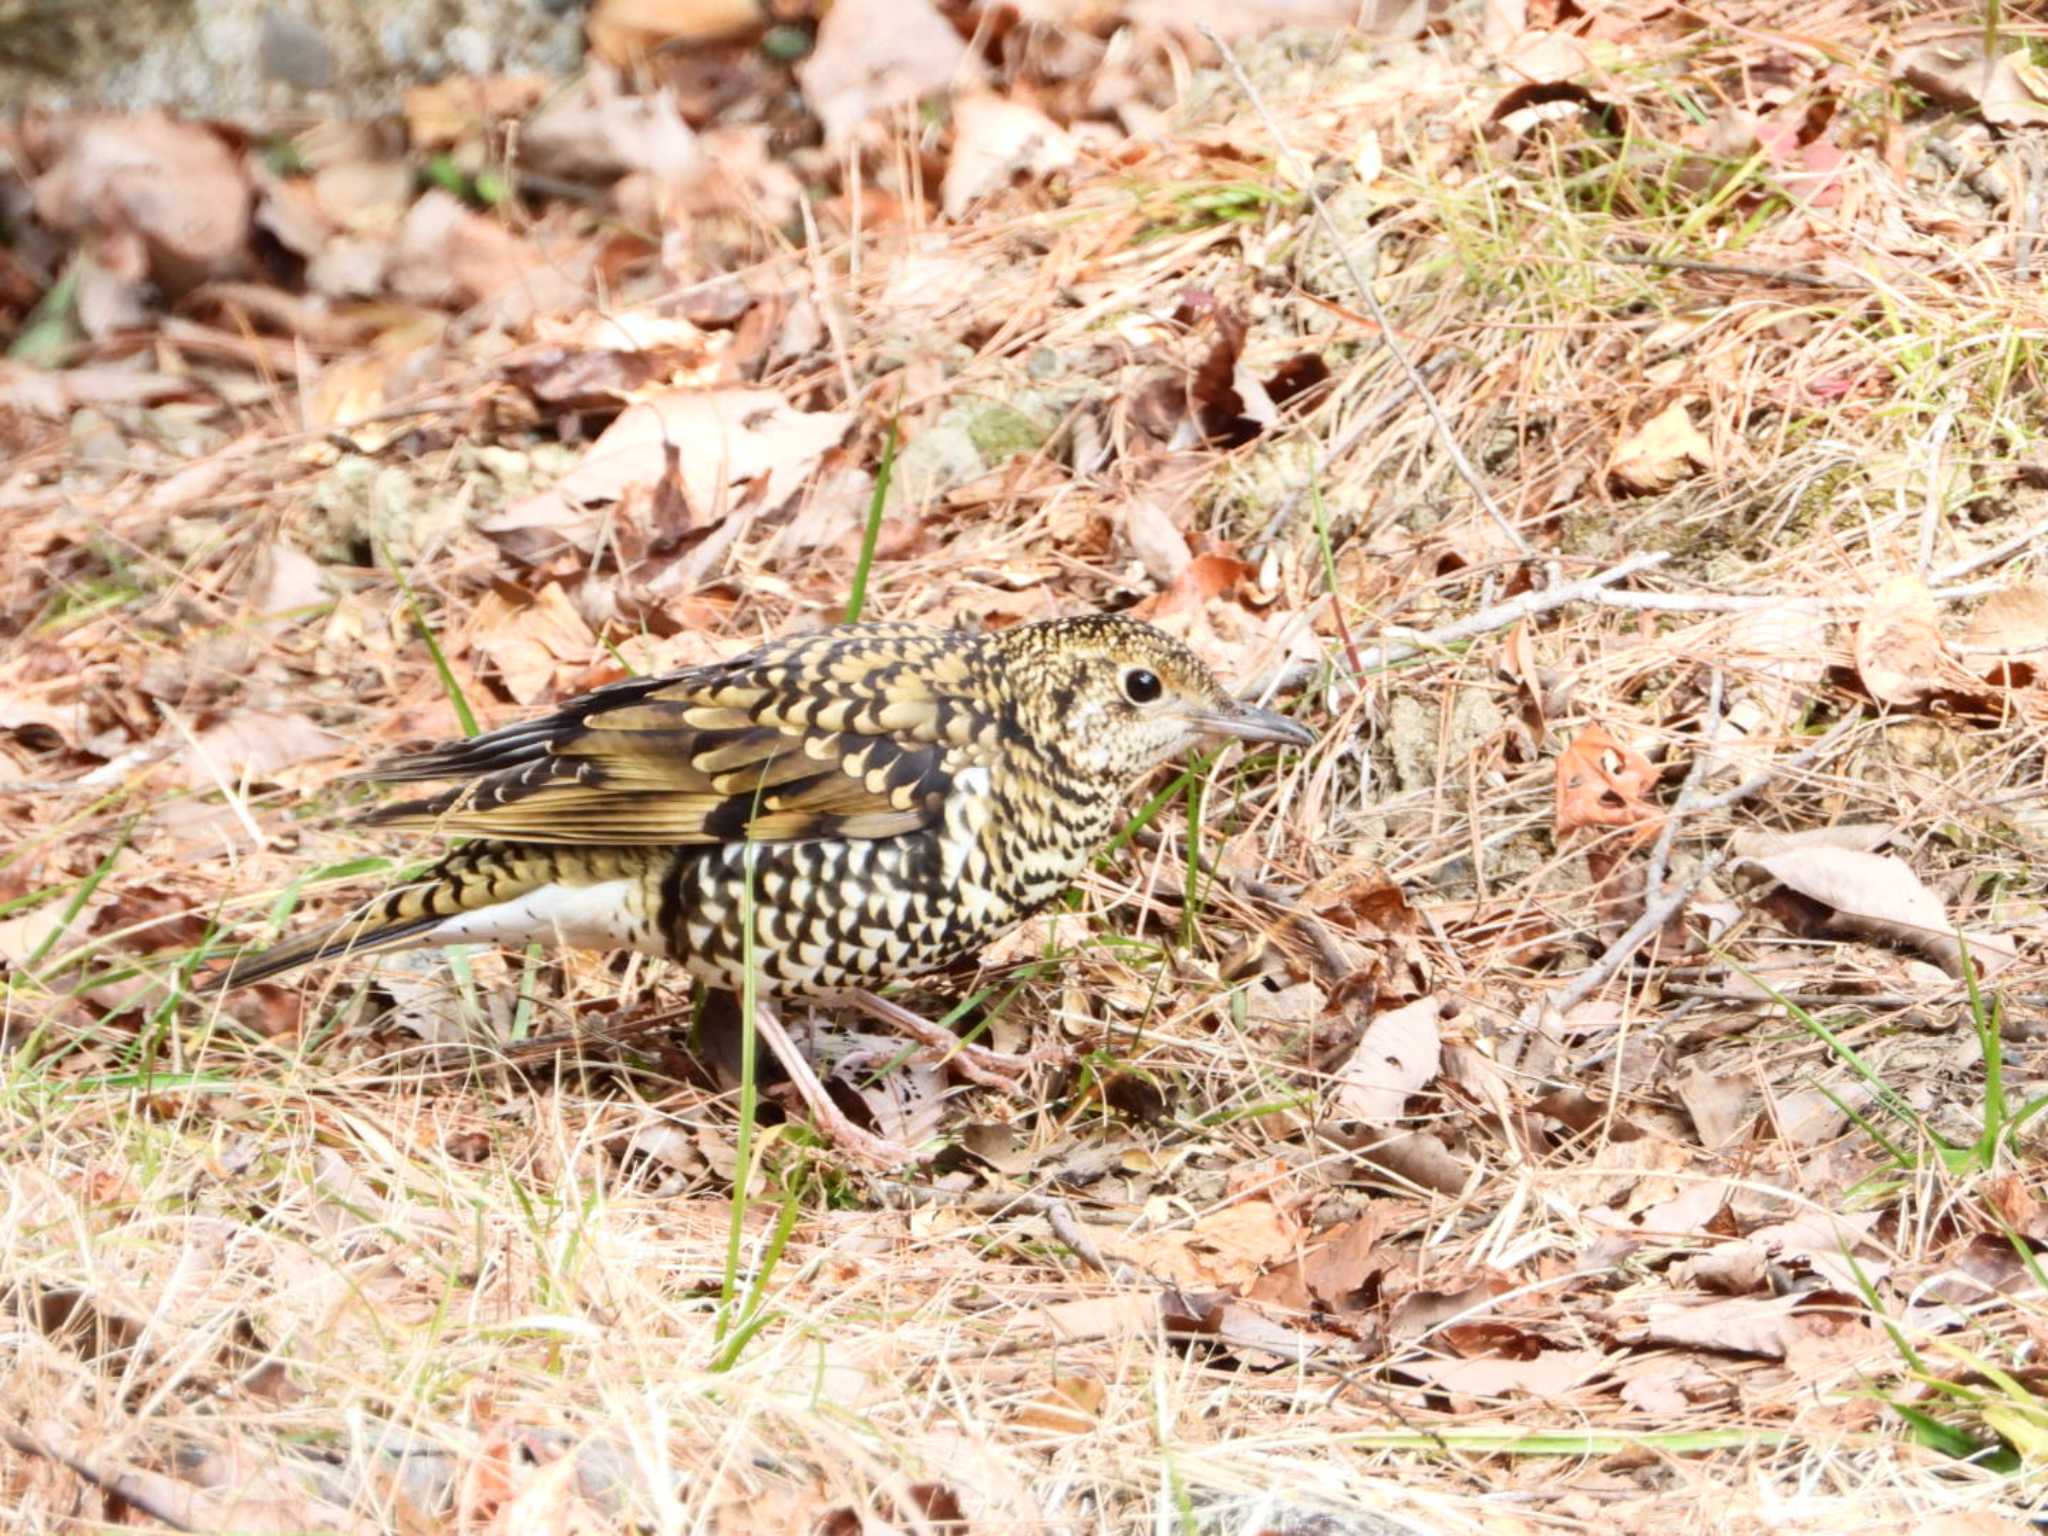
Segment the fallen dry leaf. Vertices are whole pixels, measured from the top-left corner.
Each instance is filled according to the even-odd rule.
[[[981,79],[985,69],[961,37],[927,0],[839,0],[823,15],[812,52],[796,71],[805,99],[823,127],[828,144],[838,145],[874,109],[914,100],[949,86]]]
[[[1064,129],[1033,107],[982,90],[956,96],[953,109],[954,143],[942,185],[942,206],[948,218],[960,219],[978,198],[1007,185],[1018,174],[1042,178],[1073,165],[1078,153],[1074,140]]]
[[[1263,1275],[1253,1294],[1258,1299],[1281,1302],[1305,1311],[1312,1305],[1338,1315],[1359,1312],[1376,1301],[1378,1277],[1401,1261],[1383,1239],[1408,1208],[1403,1202],[1376,1199],[1358,1219],[1327,1229],[1316,1236],[1305,1253]]]
[[[1935,604],[1923,582],[1908,574],[1889,579],[1876,593],[1856,628],[1854,647],[1856,667],[1866,689],[1882,704],[1916,705],[1941,688],[1947,668]]]
[[[706,528],[743,504],[762,513],[780,508],[814,471],[823,455],[843,438],[854,420],[851,412],[799,412],[771,389],[674,390],[636,403],[610,425],[573,469],[547,491],[520,500],[477,526],[491,535],[545,529],[586,550],[595,549],[611,509],[633,492],[647,492],[667,482],[673,462],[690,529]]]
[[[1486,1316],[1493,1300],[1513,1288],[1512,1282],[1504,1276],[1489,1271],[1468,1284],[1456,1289],[1435,1288],[1414,1291],[1397,1302],[1389,1315],[1388,1336],[1397,1342],[1417,1339],[1458,1318]]]
[[[534,169],[563,178],[593,182],[613,181],[632,173],[647,176],[657,185],[673,189],[707,173],[709,158],[697,134],[688,126],[670,92],[639,93],[628,89],[618,70],[601,59],[594,59],[579,81],[547,104],[521,130],[521,157]]]
[[[559,583],[549,583],[530,605],[511,602],[495,590],[485,593],[475,615],[474,651],[496,666],[505,687],[517,703],[528,705],[554,694],[559,679],[586,666],[598,642]]]
[[[1690,1062],[1675,1082],[1675,1090],[1694,1126],[1702,1146],[1711,1152],[1727,1146],[1755,1116],[1756,1086],[1748,1077],[1730,1074],[1711,1074]]]
[[[72,912],[72,898],[59,896],[29,910],[0,920],[0,960],[19,970],[40,954],[46,958],[61,957],[66,951],[65,934],[88,935],[97,916],[113,902],[115,893],[102,887]]]
[[[1608,1371],[1612,1357],[1598,1349],[1544,1350],[1527,1359],[1500,1357],[1402,1359],[1396,1368],[1404,1374],[1415,1376],[1442,1390],[1475,1397],[1509,1397],[1547,1399],[1562,1397]]]
[[[1208,551],[1193,557],[1169,586],[1138,604],[1131,611],[1132,615],[1155,623],[1183,611],[1199,609],[1213,598],[1227,598],[1235,594],[1240,583],[1255,573],[1255,569],[1226,549]]]
[[[1093,1429],[1107,1396],[1107,1389],[1101,1381],[1093,1377],[1074,1375],[1055,1375],[1048,1387],[1018,1408],[1013,1416],[1013,1422],[1027,1427],[1063,1434],[1082,1434]]]
[[[1826,848],[1873,853],[1898,836],[1900,828],[1886,823],[1844,822],[1790,833],[1768,828],[1741,828],[1730,840],[1731,851],[1739,858],[1756,859]]]
[[[147,256],[146,277],[169,296],[181,296],[202,281],[237,270],[246,260],[253,189],[224,140],[203,126],[175,121],[159,112],[134,116],[86,119],[74,126],[61,156],[33,185],[36,213],[47,226],[106,239],[125,236],[137,239]]]
[[[1298,1218],[1271,1200],[1253,1198],[1237,1201],[1206,1214],[1190,1227],[1108,1237],[1102,1244],[1105,1253],[1137,1265],[1149,1275],[1187,1288],[1241,1293],[1269,1266],[1292,1256],[1302,1235]]]
[[[1336,1119],[1374,1126],[1392,1125],[1401,1118],[1408,1098],[1435,1078],[1441,1065],[1440,1001],[1430,996],[1373,1018],[1350,1059],[1336,1071],[1330,1111]]]
[[[1688,475],[1714,467],[1715,459],[1711,442],[1693,425],[1686,401],[1678,399],[1618,443],[1608,463],[1608,477],[1626,492],[1648,494],[1666,490]]]
[[[585,25],[592,51],[613,65],[629,65],[664,43],[698,45],[737,40],[760,32],[766,24],[766,12],[758,0],[595,0]]]
[[[1598,725],[1583,731],[1562,750],[1557,761],[1555,831],[1560,835],[1585,827],[1644,826],[1661,822],[1663,813],[1644,798],[1660,777],[1658,770],[1638,751]]]
[[[1128,22],[1193,38],[1206,26],[1228,41],[1276,27],[1343,29],[1352,27],[1369,36],[1400,37],[1412,35],[1426,21],[1427,8],[1422,0],[1298,0],[1126,0],[1120,9]]]
[[[1966,654],[2017,658],[2048,652],[2048,582],[2036,581],[2010,586],[1988,596],[1966,624],[1955,649]]]
[[[399,231],[387,276],[392,289],[401,296],[426,304],[479,308],[494,324],[524,326],[536,315],[571,310],[586,302],[588,252],[542,251],[495,220],[470,210],[452,194],[436,188],[419,198],[409,210]]]
[[[1762,1298],[1744,1297],[1694,1304],[1676,1300],[1652,1303],[1640,1328],[1623,1333],[1622,1341],[1634,1346],[1655,1345],[1687,1347],[1723,1353],[1747,1354],[1773,1359],[1784,1359],[1795,1325],[1792,1313],[1800,1298],[1787,1296]]]
[[[1154,498],[1141,494],[1128,499],[1123,508],[1123,531],[1126,540],[1150,577],[1162,587],[1170,587],[1194,560],[1187,539],[1164,508]]]
[[[1964,110],[1978,110],[1987,122],[2006,127],[2048,126],[2048,84],[2023,44],[1987,63],[1981,36],[1967,34],[1926,44],[1901,57],[1899,68],[1906,81],[1943,105]]]
[[[245,783],[265,782],[277,771],[296,763],[332,755],[346,748],[346,740],[316,724],[303,714],[269,710],[254,710],[238,713],[199,733],[182,756],[181,780],[188,788],[238,788]]]
[[[1962,975],[1962,949],[1954,924],[1938,898],[1902,859],[1890,855],[1821,846],[1749,858],[1742,862],[1759,869],[1821,908],[1819,929],[1822,933],[1873,939],[1918,950],[1953,975]],[[2013,941],[2000,934],[1966,935],[1969,951],[1986,973],[1994,973],[2015,956]]]
[[[546,98],[552,83],[537,75],[507,76],[474,76],[462,72],[433,83],[406,87],[402,97],[402,108],[412,149],[444,148],[479,135],[500,120],[521,117]]]

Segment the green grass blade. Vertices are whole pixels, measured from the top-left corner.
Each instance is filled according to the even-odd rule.
[[[22,970],[31,974],[35,972],[60,938],[67,933],[95,892],[111,871],[121,852],[127,847],[136,819],[131,817],[121,827],[110,850],[81,884],[68,903],[60,921],[45,934],[23,962]]]
[[[865,525],[862,544],[848,599],[844,622],[856,623],[864,607],[870,571],[874,560],[885,503],[891,483],[899,436],[899,420],[893,415],[889,424]]]
[[[424,643],[465,736],[472,737],[480,734],[480,727],[412,588],[400,566],[386,549],[381,551],[385,564],[391,571],[404,597],[415,632]]]

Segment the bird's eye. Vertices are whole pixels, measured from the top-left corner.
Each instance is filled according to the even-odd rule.
[[[1126,670],[1122,675],[1121,684],[1125,696],[1131,703],[1142,705],[1156,701],[1163,693],[1163,685],[1155,673],[1142,667],[1134,667]]]

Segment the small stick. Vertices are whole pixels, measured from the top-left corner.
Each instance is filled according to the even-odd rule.
[[[1669,859],[1679,823],[1696,809],[1693,799],[1702,780],[1721,722],[1722,677],[1718,669],[1711,673],[1705,731],[1684,782],[1653,847],[1644,886],[1645,910],[1629,928],[1551,1003],[1562,1016],[1606,982],[1640,948],[1664,927],[1720,861],[1719,854],[1708,858],[1684,881],[1668,892],[1665,888]]]
[[[1401,368],[1430,417],[1450,459],[1486,514],[1524,557],[1534,559],[1535,551],[1519,530],[1506,518],[1460,445],[1453,428],[1423,376],[1400,341],[1391,322],[1359,268],[1316,187],[1312,170],[1293,150],[1234,53],[1212,27],[1203,23],[1198,29],[1223,58],[1237,84],[1256,111],[1281,156],[1291,163],[1316,215],[1375,324],[1381,329],[1382,341]]]
[[[1698,813],[1708,813],[1727,808],[1754,795],[1774,779],[1791,770],[1801,768],[1827,754],[1856,727],[1862,723],[1861,707],[1853,710],[1825,735],[1788,757],[1772,761],[1732,788],[1702,799],[1692,808]]]
[[[2030,141],[2021,151],[2021,169],[2023,185],[2021,228],[2015,236],[2013,266],[2015,279],[2024,282],[2030,277],[2033,252],[2041,225],[2041,164],[2037,148]]]
[[[1670,996],[1714,1002],[1760,1006],[1790,1004],[1802,1007],[1848,1006],[1887,1010],[1957,1005],[1968,1000],[1965,988],[1947,987],[1922,996],[1896,992],[1857,992],[1849,989],[1831,990],[1782,990],[1770,996],[1724,987],[1714,987],[1691,983],[1666,982],[1661,990]],[[2007,995],[2006,1002],[2037,1008],[2048,1005],[2048,994]]]
[[[1662,895],[1593,963],[1547,1005],[1563,1015],[1597,990],[1680,909],[1704,880],[1717,869],[1724,855],[1716,852],[1703,860],[1687,877]],[[1595,1058],[1581,1065],[1591,1066],[1604,1058]]]
[[[1710,671],[1708,696],[1705,712],[1705,729],[1679,793],[1653,847],[1645,885],[1646,898],[1653,901],[1660,895],[1668,869],[1669,859],[1679,822],[1693,810],[1694,800],[1722,722],[1723,679],[1719,668]]]
[[[1942,567],[1929,575],[1932,582],[1951,582],[2017,551],[2033,546],[2048,533],[2048,519],[2044,519],[1986,549]]]
[[[1607,981],[1681,906],[1692,893],[1722,863],[1724,855],[1718,852],[1706,858],[1682,884],[1660,898],[1655,886],[1645,886],[1648,906],[1642,916],[1550,1004],[1562,1015]],[[1697,815],[1724,809],[1750,796],[1787,771],[1826,753],[1861,721],[1861,711],[1853,711],[1824,736],[1792,756],[1772,762],[1731,789],[1715,795],[1691,799],[1708,754],[1703,749],[1696,759],[1659,841],[1659,849],[1668,857],[1670,839],[1681,813]],[[1713,728],[1718,729],[1718,672],[1713,701]],[[1662,865],[1653,854],[1652,875],[1662,884]]]
[[[1621,592],[1603,590],[1584,596],[1589,605],[1632,610],[1686,613],[1738,613],[1768,610],[1819,610],[1868,602],[1862,595],[1789,597],[1752,594]]]
[[[1070,1204],[1061,1199],[1052,1201],[1044,1208],[1044,1214],[1054,1236],[1071,1250],[1084,1267],[1120,1283],[1132,1277],[1126,1266],[1110,1264],[1091,1237],[1082,1229]]]
[[[1796,285],[1828,289],[1857,289],[1868,286],[1864,283],[1838,280],[1796,270],[1769,266],[1722,262],[1702,259],[1609,251],[1604,253],[1604,259],[1620,265],[1654,267],[1714,274],[1750,277]]]
[[[1940,471],[1942,449],[1953,422],[1953,411],[1944,409],[1937,418],[1928,435],[1925,503],[1920,521],[1916,569],[1924,575],[1932,564],[1934,545],[1941,514]]]
[[[1424,633],[1397,626],[1385,626],[1381,632],[1393,643],[1363,649],[1360,665],[1370,671],[1419,654],[1442,650],[1455,643],[1512,626],[1516,622],[1587,598],[1592,594],[1669,559],[1669,551],[1651,551],[1633,555],[1606,570],[1576,582],[1552,586],[1483,608],[1458,621]]]

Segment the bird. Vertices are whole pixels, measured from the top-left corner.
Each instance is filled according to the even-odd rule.
[[[982,1082],[1004,1077],[1021,1059],[969,1046],[874,989],[954,964],[1058,897],[1111,837],[1126,796],[1154,769],[1216,739],[1308,748],[1317,738],[1297,720],[1235,699],[1189,646],[1123,614],[1087,614],[976,632],[889,621],[850,624],[768,641],[729,659],[605,685],[541,716],[377,763],[360,777],[386,783],[450,786],[368,812],[367,825],[466,838],[411,883],[379,893],[342,922],[233,959],[207,986],[240,986],[334,957],[475,942],[636,951],[672,961],[705,987],[739,995],[752,969],[758,1028],[822,1130],[849,1153],[884,1165],[899,1164],[908,1150],[860,1128],[835,1105],[773,1014],[779,1001],[851,1002],[947,1053]]]

